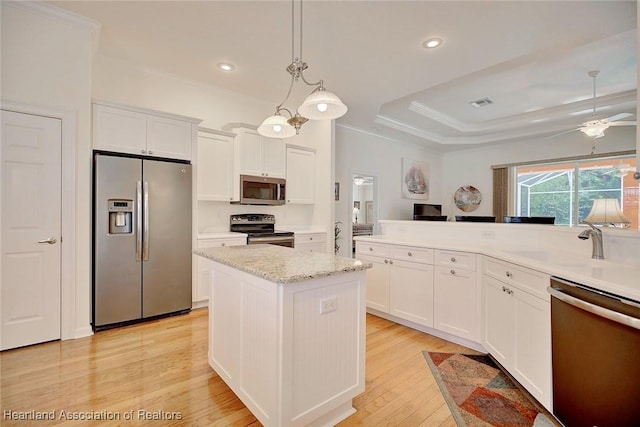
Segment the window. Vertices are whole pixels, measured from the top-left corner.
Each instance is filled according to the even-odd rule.
[[[614,157],[530,165],[514,167],[516,216],[555,216],[555,224],[571,226],[577,224],[589,215],[594,199],[603,198],[611,198],[618,199],[623,213],[631,221],[630,228],[638,229],[639,214],[638,209],[639,191],[640,185],[633,177],[633,173],[636,169],[636,158],[631,156]]]

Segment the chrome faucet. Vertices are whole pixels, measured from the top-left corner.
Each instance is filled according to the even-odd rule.
[[[591,238],[592,242],[592,259],[604,259],[603,246],[602,231],[596,227],[592,224],[586,221],[580,221],[586,224],[591,228],[583,231],[578,235],[578,239],[585,240]]]

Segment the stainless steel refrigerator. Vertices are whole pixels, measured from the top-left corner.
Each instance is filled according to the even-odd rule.
[[[192,268],[192,173],[190,164],[166,161],[117,156],[104,153],[95,153],[94,158],[93,266],[93,327],[97,330],[127,322],[191,310]]]

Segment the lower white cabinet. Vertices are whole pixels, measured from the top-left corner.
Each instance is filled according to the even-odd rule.
[[[402,261],[391,259],[389,275],[390,281],[389,292],[389,314],[429,327],[433,327],[433,302],[434,298],[433,287],[433,266],[431,265],[413,262]]]
[[[294,245],[296,249],[301,249],[306,250],[312,252],[322,253],[326,253],[326,233],[306,233],[296,232],[294,236],[295,240]]]
[[[197,274],[192,287],[192,299],[194,304],[194,308],[202,307],[207,305],[209,300],[210,272],[210,261],[202,257],[194,255],[196,259],[197,267]],[[197,244],[198,248],[220,247],[246,245],[246,235],[241,237],[236,238],[234,237],[198,239]]]
[[[374,268],[367,270],[367,294],[366,301],[367,307],[428,327],[433,327],[433,265],[433,250],[417,247],[398,245],[381,245],[364,242],[356,242],[356,257],[363,261],[371,262]]]
[[[551,324],[550,303],[546,288],[549,283],[549,275],[491,258],[485,258],[483,304],[483,344],[496,360],[541,403],[549,410],[552,410],[551,383]]]
[[[434,299],[436,303],[434,307],[434,328],[463,338],[478,342],[477,312],[477,288],[476,271],[456,269],[449,267],[436,266],[434,276]]]

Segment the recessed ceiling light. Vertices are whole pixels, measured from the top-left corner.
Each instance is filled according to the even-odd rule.
[[[232,64],[228,63],[219,63],[218,66],[221,70],[229,72],[229,71],[233,71],[235,67]]]
[[[423,43],[423,47],[426,48],[435,48],[439,46],[444,42],[441,38],[432,38],[425,40]]]

